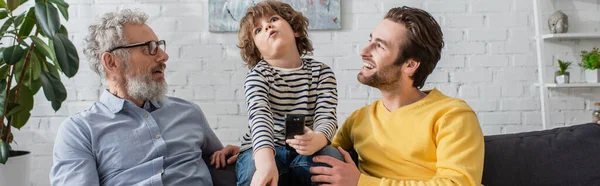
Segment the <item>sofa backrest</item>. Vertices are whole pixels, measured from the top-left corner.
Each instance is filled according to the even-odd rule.
[[[485,154],[483,180],[483,186],[516,186],[520,185],[533,186],[540,185],[549,186],[553,185],[584,186],[600,185],[600,125],[593,123],[571,126],[546,130],[502,135],[485,136]]]

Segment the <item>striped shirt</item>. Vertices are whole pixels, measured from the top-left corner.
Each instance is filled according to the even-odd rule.
[[[267,147],[272,149],[276,146],[285,146],[285,114],[304,114],[307,126],[316,132],[324,133],[328,140],[332,139],[337,129],[337,124],[336,109],[338,100],[336,79],[332,70],[326,64],[309,59],[303,58],[301,67],[294,69],[283,69],[271,66],[265,61],[261,61],[254,67],[250,71],[247,75],[244,86],[246,103],[248,107],[249,122],[248,131],[242,138],[242,145],[240,151],[244,151],[252,148],[255,152],[259,149]]]

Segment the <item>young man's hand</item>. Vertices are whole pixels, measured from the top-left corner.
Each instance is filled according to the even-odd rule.
[[[304,134],[302,135],[298,135],[294,136],[294,139],[289,139],[285,142],[295,149],[299,153],[297,154],[308,156],[312,155],[327,145],[327,140],[326,135],[320,132],[315,132],[313,131],[309,128],[305,126],[304,129]]]
[[[360,177],[360,172],[353,161],[349,153],[344,150],[340,147],[337,148],[344,157],[345,163],[339,160],[329,156],[317,156],[313,158],[313,161],[317,163],[324,163],[329,165],[332,167],[317,166],[319,167],[311,167],[310,172],[314,175],[311,179],[312,182],[317,182],[330,183],[325,185],[340,186],[356,186]]]
[[[210,165],[212,166],[214,165],[217,169],[226,167],[226,165],[230,165],[235,163],[237,160],[240,148],[239,146],[227,145],[226,147],[220,150],[213,153],[210,158]]]
[[[269,148],[262,148],[255,152],[255,164],[256,170],[252,178],[250,186],[264,186],[268,184],[272,186],[278,185],[278,179],[279,173],[275,162],[274,155],[275,153],[273,149]]]

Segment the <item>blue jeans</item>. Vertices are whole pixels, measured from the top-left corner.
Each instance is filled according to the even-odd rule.
[[[313,185],[317,185],[317,183],[312,183],[311,180],[312,175],[309,170],[312,166],[323,166],[330,167],[329,165],[321,163],[316,163],[312,161],[313,156],[325,155],[333,157],[339,160],[344,161],[343,157],[337,149],[331,146],[327,146],[322,149],[311,156],[300,155],[294,150],[289,150],[284,146],[278,146],[274,148],[276,152],[275,159],[276,164],[279,174],[279,178],[278,185],[286,186],[290,185],[306,186]],[[249,149],[240,154],[236,163],[237,182],[237,186],[249,186],[256,169],[253,156],[253,150]]]

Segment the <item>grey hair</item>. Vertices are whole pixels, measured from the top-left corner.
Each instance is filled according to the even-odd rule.
[[[115,47],[127,44],[129,44],[123,33],[123,29],[124,25],[129,23],[138,24],[145,24],[148,18],[147,14],[138,10],[133,11],[129,9],[124,9],[118,12],[111,12],[103,14],[100,19],[88,27],[89,35],[86,36],[83,43],[84,47],[83,52],[88,60],[91,69],[96,72],[99,76],[103,77],[106,75],[101,60],[101,54]],[[112,53],[121,59],[127,64],[129,56],[128,50],[116,50]]]

